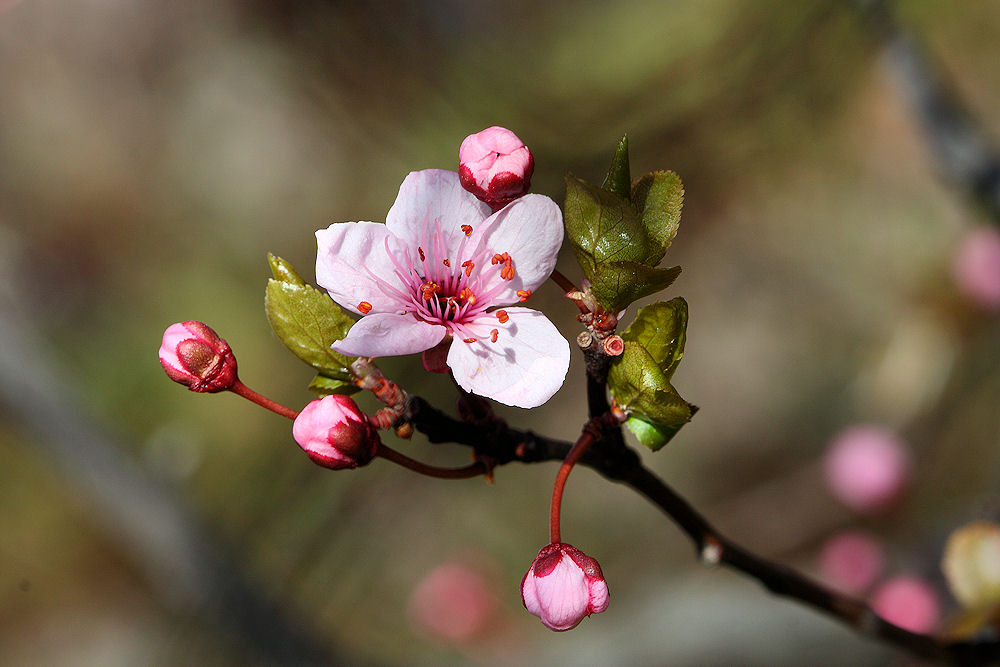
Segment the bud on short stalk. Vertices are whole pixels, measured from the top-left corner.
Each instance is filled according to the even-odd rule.
[[[609,594],[607,585],[598,562],[572,546],[564,543],[552,543],[543,548],[536,557],[521,583],[521,592],[523,604],[528,611],[539,618],[545,626],[555,631],[564,631],[574,628],[588,615],[605,611],[609,602]]]
[[[170,378],[196,392],[219,392],[228,390],[238,381],[236,360],[229,345],[213,330],[204,323],[195,321],[172,324],[164,332],[159,353],[159,361]]]
[[[343,395],[330,395],[321,399],[313,401],[302,410],[293,423],[293,437],[311,459],[318,465],[332,469],[354,468],[368,464],[374,457],[379,440],[376,430],[351,398]]]
[[[494,126],[467,137],[461,144],[459,153],[460,161],[459,174],[462,187],[490,206],[495,211],[528,192],[534,165],[533,157],[528,149],[514,133],[502,127]]]

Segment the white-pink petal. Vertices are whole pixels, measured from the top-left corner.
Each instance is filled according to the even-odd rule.
[[[412,314],[372,313],[362,318],[351,327],[346,338],[333,343],[332,348],[337,352],[350,356],[382,357],[416,353],[433,347],[439,343],[448,332],[445,326],[432,324],[418,320]]]
[[[509,320],[501,326],[494,314],[483,314],[468,327],[476,334],[486,339],[467,344],[456,335],[448,355],[448,363],[458,384],[468,392],[487,397],[510,406],[530,408],[543,404],[562,386],[568,368],[570,352],[568,343],[550,321],[540,312],[521,307],[506,308]],[[499,329],[497,343],[490,342],[488,331],[493,328]]]
[[[563,225],[561,210],[551,199],[542,195],[528,194],[516,200],[499,211],[484,223],[481,235],[477,234],[478,239],[495,253],[508,252],[514,261],[515,276],[513,280],[503,282],[497,270],[489,279],[490,287],[502,281],[506,290],[495,298],[496,303],[504,304],[518,302],[517,290],[535,290],[552,274],[563,239]]]
[[[464,224],[475,228],[490,215],[490,207],[462,188],[457,172],[444,170],[430,169],[412,172],[403,180],[396,199],[386,216],[386,227],[410,247],[415,248],[424,243],[425,236],[432,236],[439,224],[444,248],[451,252],[456,251],[465,235],[461,228]],[[424,248],[428,253],[433,249]]]
[[[316,231],[318,247],[316,269],[316,282],[328,291],[332,298],[343,307],[355,313],[359,313],[358,305],[364,301],[372,306],[371,312],[401,312],[402,300],[381,288],[374,276],[397,290],[403,291],[401,283],[394,273],[395,267],[386,249],[386,241],[393,256],[401,258],[405,256],[405,249],[384,224],[369,222],[333,223],[329,228]]]

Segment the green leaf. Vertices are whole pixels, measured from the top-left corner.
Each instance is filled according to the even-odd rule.
[[[639,441],[639,442],[653,451],[656,451],[663,447],[676,433],[680,429],[681,425],[668,426],[660,426],[643,420],[636,417],[631,417],[627,419],[626,424]]]
[[[641,309],[632,325],[621,334],[624,342],[623,353],[613,363],[609,371],[608,384],[618,406],[630,414],[629,426],[643,444],[655,451],[667,443],[680,428],[691,419],[698,409],[684,400],[671,385],[670,380],[682,356],[686,337],[687,303],[679,297],[667,302],[660,302]]]
[[[624,135],[618,145],[608,173],[602,186],[603,189],[624,199],[628,199],[632,193],[628,149],[628,137]]]
[[[623,340],[637,343],[646,351],[663,372],[667,380],[671,379],[674,371],[682,358],[686,339],[686,329],[688,318],[688,309],[686,301],[681,297],[677,297],[667,302],[658,302],[640,309],[634,321],[621,335]]]
[[[334,352],[330,346],[334,341],[343,339],[354,322],[328,295],[305,283],[288,263],[278,257],[268,256],[274,278],[268,280],[265,296],[265,309],[269,323],[276,334],[290,351],[326,377],[349,382],[353,377],[349,369],[352,358]]]
[[[592,294],[608,312],[616,313],[635,301],[658,292],[672,284],[681,271],[681,267],[677,266],[668,268],[653,268],[637,262],[628,261],[604,263],[590,278]]]
[[[632,261],[654,266],[662,255],[655,243],[651,243],[637,212],[628,200],[570,175],[566,179],[567,192],[564,210],[564,220],[569,240],[580,264],[588,278],[592,278],[599,267],[608,262]]]
[[[631,200],[639,213],[642,223],[650,237],[658,243],[664,253],[678,232],[684,196],[684,190],[680,177],[673,171],[657,171],[645,175],[635,182],[631,194]]]
[[[352,382],[325,376],[319,373],[310,383],[308,388],[320,397],[333,394],[350,395],[360,391],[360,387]]]
[[[301,286],[307,285],[306,283],[291,265],[285,260],[269,252],[266,256],[273,275],[274,279],[291,284]]]

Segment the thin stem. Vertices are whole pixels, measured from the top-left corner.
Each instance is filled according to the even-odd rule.
[[[479,461],[462,468],[441,468],[423,463],[410,458],[379,442],[374,456],[378,456],[421,474],[432,477],[446,479],[466,479],[483,475],[488,472],[486,465]]]
[[[560,519],[561,515],[561,506],[564,489],[569,475],[574,466],[594,442],[599,433],[592,425],[595,420],[591,420],[584,429],[583,433],[570,450],[559,469],[554,485],[550,510],[550,543],[561,543]]]
[[[563,274],[557,270],[554,269],[550,277],[563,291],[567,293],[577,291],[579,290],[576,285]]]
[[[562,273],[554,269],[549,278],[560,287],[568,297],[570,293],[576,292],[580,292],[579,288]],[[591,311],[581,300],[570,297],[581,312],[585,314]]]
[[[249,388],[238,379],[229,389],[234,393],[281,416],[294,420],[300,413],[265,397]]]

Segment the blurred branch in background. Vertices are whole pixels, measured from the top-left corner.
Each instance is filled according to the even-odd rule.
[[[11,283],[9,293],[0,293],[0,322],[4,323],[0,356],[0,414],[13,425],[21,425],[34,432],[48,462],[92,507],[91,516],[130,553],[136,569],[145,575],[161,603],[176,614],[199,616],[227,638],[236,656],[242,652],[266,663],[316,665],[338,664],[338,660],[326,645],[317,641],[302,629],[309,625],[291,619],[290,605],[273,600],[263,591],[267,588],[248,579],[235,559],[229,557],[173,489],[165,481],[128,457],[125,448],[83,413],[71,390],[60,379],[60,372],[43,357],[39,337],[23,307],[13,301],[19,286]]]
[[[884,43],[884,62],[909,107],[919,120],[926,139],[938,161],[937,166],[946,177],[984,204],[995,223],[1000,224],[1000,154],[993,143],[948,84],[931,56],[922,46],[919,39],[898,21],[889,3],[884,0],[852,0],[863,11],[871,27]]]

